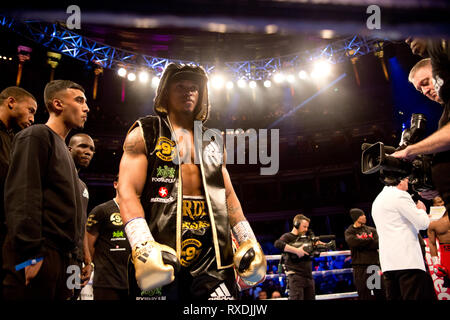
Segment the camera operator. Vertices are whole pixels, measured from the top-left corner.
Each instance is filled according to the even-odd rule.
[[[286,272],[289,291],[289,300],[315,300],[315,285],[312,273],[312,262],[308,253],[303,250],[304,245],[297,248],[291,245],[302,235],[313,234],[309,230],[310,219],[300,213],[293,218],[293,228],[291,232],[283,234],[274,244],[276,248],[283,252],[282,256],[287,270]]]
[[[409,76],[409,80],[417,90],[433,101],[437,102],[443,106],[443,112],[439,122],[438,130],[424,140],[408,146],[404,149],[393,153],[392,156],[403,159],[412,160],[417,156],[423,154],[435,154],[433,161],[432,172],[432,176],[433,182],[438,192],[442,197],[446,205],[448,211],[450,207],[450,171],[450,54],[449,41],[443,40],[407,39],[406,41],[410,46],[414,54],[418,54],[424,56],[428,54],[429,58],[419,61],[411,70]],[[431,193],[420,195],[429,201],[438,194],[436,193]]]
[[[354,208],[350,210],[350,214],[353,224],[349,226],[345,232],[345,239],[351,251],[352,262],[354,281],[355,286],[357,290],[359,300],[385,300],[384,285],[380,282],[381,287],[369,290],[367,283],[368,278],[372,275],[368,270],[369,266],[374,265],[379,266],[378,241],[378,235],[376,229],[366,225],[366,214],[360,209]]]
[[[426,230],[430,224],[425,205],[419,200],[416,205],[408,192],[408,178],[404,178],[384,187],[373,203],[372,208],[372,215],[379,237],[379,254],[381,267],[385,282],[387,300],[437,300],[430,274],[426,272],[425,265],[418,237],[419,230]]]

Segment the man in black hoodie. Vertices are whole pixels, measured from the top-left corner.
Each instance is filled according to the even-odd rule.
[[[352,263],[354,278],[354,283],[358,293],[359,300],[385,300],[385,295],[382,283],[382,276],[373,272],[378,272],[381,270],[379,265],[378,242],[378,235],[375,228],[366,225],[366,217],[364,213],[361,209],[354,208],[350,210],[350,215],[354,224],[349,226],[345,232],[345,239],[351,251]],[[368,281],[368,278],[373,276],[378,277],[380,286],[377,289],[377,281]],[[370,290],[368,283],[370,284],[374,283],[375,288]],[[368,270],[369,266],[379,266],[372,269],[375,271]]]

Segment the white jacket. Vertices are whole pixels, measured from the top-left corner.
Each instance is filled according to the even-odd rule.
[[[418,237],[419,230],[425,230],[428,228],[430,221],[426,212],[417,208],[409,193],[401,190],[393,186],[385,186],[381,193],[377,197],[373,203],[372,208],[372,215],[379,237],[379,244],[380,264],[383,272],[387,271],[411,269],[419,269],[425,271],[424,261]]]

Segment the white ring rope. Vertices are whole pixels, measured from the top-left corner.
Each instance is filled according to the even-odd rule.
[[[313,277],[315,275],[327,276],[328,275],[342,274],[353,273],[353,268],[347,268],[343,269],[326,270],[320,271],[313,271],[312,273]],[[287,275],[283,273],[281,274],[268,274],[266,275],[266,279],[272,279],[280,277],[284,277]]]
[[[356,292],[349,292],[317,295],[315,297],[316,300],[325,300],[338,299],[353,298],[358,297],[358,293]],[[327,270],[319,271],[313,271],[311,275],[320,275],[324,276],[338,274],[342,274],[353,273],[353,268],[346,268],[344,269]],[[351,250],[345,250],[343,251],[337,251],[321,252],[319,257],[336,256],[345,255],[347,256],[351,254]],[[286,274],[267,274],[265,279],[275,279],[281,277],[286,277]],[[279,260],[281,257],[281,255],[266,255],[266,260],[269,261]],[[289,300],[286,296],[285,298],[271,299],[269,300]]]
[[[344,250],[342,251],[336,251],[322,252],[320,253],[320,257],[334,256],[345,255],[350,255],[352,251],[348,250]],[[281,255],[267,255],[265,256],[267,261],[279,260],[281,257]]]
[[[354,298],[358,297],[358,293],[356,291],[354,292],[336,293],[330,294],[316,295],[315,298],[317,300],[326,300],[337,299]],[[281,297],[283,298],[269,299],[267,300],[289,300],[288,297]]]

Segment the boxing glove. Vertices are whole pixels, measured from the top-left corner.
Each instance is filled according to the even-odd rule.
[[[130,220],[125,226],[125,230],[132,249],[131,259],[135,269],[135,276],[139,287],[144,291],[146,291],[163,286],[172,282],[180,268],[180,264],[176,254],[175,250],[165,245],[155,242],[151,234],[147,223],[145,219],[140,217]]]
[[[237,223],[232,229],[233,235],[238,243],[238,247],[234,255],[233,260],[234,266],[240,280],[244,282],[248,286],[254,286],[264,281],[267,269],[267,263],[263,252],[248,222],[244,220]]]
[[[180,265],[176,256],[176,252],[171,248],[153,241],[148,241],[136,245],[132,250],[132,260],[135,270],[135,276],[138,284],[142,291],[146,291],[166,285],[172,282],[175,278],[175,274],[179,271]]]
[[[258,284],[265,280],[267,265],[266,259],[260,246],[256,241],[248,240],[240,245],[235,254],[233,259],[234,265],[239,277],[246,285],[253,286]]]

